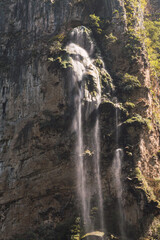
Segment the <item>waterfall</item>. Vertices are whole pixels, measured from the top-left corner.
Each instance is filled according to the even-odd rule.
[[[114,183],[117,196],[118,200],[119,217],[119,221],[118,219],[120,233],[123,238],[126,239],[124,228],[124,221],[123,208],[122,204],[123,202],[123,198],[122,193],[123,191],[121,179],[121,164],[123,157],[123,150],[119,148],[120,149],[116,149],[114,155],[112,170],[114,175]]]
[[[118,201],[119,217],[118,224],[119,222],[119,228],[121,236],[123,239],[127,239],[126,236],[124,228],[124,219],[123,202],[123,192],[122,179],[121,181],[122,175],[121,176],[122,169],[123,151],[123,149],[117,147],[119,147],[119,120],[118,122],[119,116],[117,99],[116,100],[116,105],[115,103],[116,109],[116,147],[117,149],[115,150],[113,162],[112,168],[112,172],[114,177],[114,184]]]
[[[103,205],[102,188],[101,183],[100,166],[100,138],[99,121],[99,117],[98,119],[97,117],[94,131],[95,151],[95,160],[94,158],[95,164],[96,176],[98,187],[98,195],[99,199],[98,197],[99,202],[98,200],[99,207],[100,221],[101,221],[100,224],[102,230],[104,230],[104,222],[103,209]],[[98,105],[99,107],[100,102],[100,98],[99,97]]]
[[[98,110],[101,99],[101,91],[99,73],[96,67],[93,63],[94,58],[92,58],[95,46],[89,35],[91,33],[84,26],[73,29],[70,35],[70,41],[66,48],[66,50],[69,54],[72,67],[70,70],[69,76],[70,84],[69,82],[70,96],[74,111],[74,116],[72,122],[72,130],[76,135],[75,149],[74,149],[77,173],[77,185],[78,199],[80,200],[81,210],[85,232],[87,232],[95,230],[95,225],[91,216],[91,210],[93,206],[98,208],[98,215],[100,219],[99,230],[103,230],[104,226],[103,219],[103,202],[101,181],[100,172],[100,136],[99,123]],[[86,87],[86,78],[88,75],[93,78],[96,94],[93,95]],[[86,130],[90,117],[94,112],[95,114],[94,123],[90,130]],[[85,152],[89,151],[90,159],[86,161]],[[93,203],[96,198],[96,203]]]

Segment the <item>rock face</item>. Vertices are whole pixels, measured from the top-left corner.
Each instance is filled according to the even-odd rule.
[[[73,234],[79,232],[75,227],[79,213],[79,203],[76,192],[76,180],[74,148],[75,136],[71,130],[72,118],[73,113],[70,104],[68,89],[70,63],[66,55],[65,47],[69,42],[69,35],[73,28],[83,25],[91,29],[93,40],[97,47],[94,64],[99,72],[101,80],[102,99],[99,110],[101,137],[101,171],[104,206],[104,218],[108,234],[121,235],[119,222],[118,201],[114,185],[114,175],[111,169],[116,147],[116,110],[118,111],[119,131],[118,147],[123,148],[124,152],[122,167],[123,200],[122,204],[124,219],[124,230],[128,239],[159,239],[159,193],[160,163],[159,140],[160,115],[159,110],[158,74],[154,74],[153,66],[147,49],[151,49],[143,39],[143,34],[139,38],[134,31],[141,33],[141,30],[148,26],[144,16],[151,14],[151,21],[160,21],[154,13],[155,6],[158,15],[159,9],[159,1],[148,2],[145,6],[145,1],[109,0],[92,1],[86,0],[58,0],[52,1],[28,0],[11,1],[5,0],[0,2],[0,106],[0,207],[0,240],[13,239],[29,239],[76,239]],[[94,94],[94,89],[89,89],[91,95]],[[119,100],[116,105],[115,96]],[[153,29],[148,29],[147,35]],[[93,79],[89,82],[94,85]]]

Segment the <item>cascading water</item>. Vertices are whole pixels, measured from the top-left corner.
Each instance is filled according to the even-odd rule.
[[[101,99],[101,90],[98,70],[97,70],[95,65],[93,63],[92,55],[95,47],[93,42],[89,36],[88,32],[89,30],[84,27],[77,27],[71,32],[70,39],[70,43],[66,46],[66,50],[69,54],[72,67],[70,71],[70,94],[72,97],[72,101],[74,108],[74,117],[72,123],[72,128],[76,135],[75,154],[75,158],[77,166],[77,182],[78,196],[80,200],[82,207],[82,215],[85,231],[86,232],[93,231],[95,227],[91,217],[92,199],[96,194],[96,206],[98,210],[98,214],[100,219],[99,230],[104,230],[103,215],[103,205],[102,190],[100,172],[100,134],[99,127],[98,110]],[[85,77],[89,75],[92,76],[94,82],[96,93],[94,97],[86,87]],[[93,112],[96,113],[92,130],[89,130],[86,135],[85,129],[90,116]],[[88,147],[92,159],[88,162],[85,158],[85,151]],[[89,136],[87,141],[85,135]],[[92,171],[92,177],[89,175]],[[85,122],[83,119],[85,114]]]
[[[124,228],[124,219],[123,202],[123,188],[121,179],[122,175],[121,173],[122,171],[123,150],[124,149],[118,148],[119,134],[118,117],[119,119],[118,112],[118,107],[117,98],[116,100],[116,137],[116,145],[117,149],[115,150],[113,162],[112,169],[113,174],[114,178],[114,183],[117,197],[118,201],[119,217],[119,222],[118,220],[119,226],[119,228],[122,239],[127,239],[126,236]]]
[[[123,207],[122,205],[123,201],[123,197],[122,195],[123,191],[121,179],[121,168],[122,164],[121,164],[123,156],[123,150],[119,148],[118,150],[117,148],[114,154],[114,157],[112,169],[114,174],[114,180],[115,188],[118,200],[119,218],[119,228],[121,235],[122,238],[123,236],[123,239],[126,239],[124,228],[124,222]]]
[[[95,149],[95,160],[94,158],[95,163],[95,167],[96,173],[95,175],[97,180],[98,188],[98,193],[99,199],[98,199],[99,201],[98,202],[99,206],[100,222],[101,220],[100,225],[102,230],[104,230],[104,222],[103,209],[103,205],[102,188],[101,184],[100,169],[100,136],[99,123],[99,119],[97,118],[94,131],[95,135],[94,133]],[[99,99],[97,108],[99,106],[100,102],[100,97]]]

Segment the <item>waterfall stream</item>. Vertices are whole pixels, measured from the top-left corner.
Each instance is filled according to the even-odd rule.
[[[71,95],[74,108],[74,115],[72,123],[72,130],[76,133],[75,156],[76,165],[77,173],[77,187],[78,197],[80,201],[82,207],[81,208],[82,217],[84,225],[85,232],[94,231],[95,229],[95,224],[91,215],[91,211],[93,207],[98,209],[98,216],[100,221],[98,230],[103,230],[104,226],[103,217],[103,202],[101,181],[100,170],[100,134],[99,125],[98,110],[101,99],[101,89],[100,84],[99,73],[96,67],[93,63],[92,55],[95,47],[93,42],[91,38],[89,38],[88,30],[84,27],[77,27],[71,32],[70,39],[70,43],[66,46],[66,50],[69,54],[72,67],[70,71],[70,95]],[[90,91],[86,88],[86,84],[85,80],[88,75],[92,77],[95,85],[96,94],[93,96]],[[88,130],[85,130],[90,117],[94,112],[95,114],[94,123],[92,128]],[[88,151],[90,159],[86,159],[85,152]]]
[[[124,228],[124,222],[123,207],[122,205],[123,201],[123,197],[122,195],[123,191],[121,179],[121,172],[122,164],[123,154],[123,150],[119,148],[120,149],[116,149],[114,155],[112,170],[114,174],[114,183],[117,196],[118,201],[119,219],[118,224],[119,222],[119,228],[121,235],[125,240],[126,238]]]
[[[116,100],[116,105],[115,103],[116,109],[116,147],[117,149],[115,150],[113,162],[112,169],[113,174],[114,178],[114,184],[116,192],[116,196],[118,200],[119,219],[118,224],[119,222],[119,228],[122,239],[127,239],[126,236],[124,228],[124,219],[123,202],[123,187],[121,179],[122,175],[121,173],[122,171],[123,150],[124,149],[118,148],[119,146],[119,113],[117,99]]]

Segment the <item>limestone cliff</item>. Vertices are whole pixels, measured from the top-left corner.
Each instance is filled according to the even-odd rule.
[[[65,48],[70,41],[69,37],[72,30],[79,26],[86,26],[86,40],[88,37],[88,28],[91,32],[90,36],[96,47],[91,56],[100,75],[102,95],[99,110],[99,116],[101,136],[101,170],[104,211],[104,217],[107,228],[108,239],[112,235],[120,238],[118,202],[114,184],[114,176],[112,167],[116,145],[116,124],[115,115],[118,110],[119,148],[125,150],[122,165],[123,202],[124,228],[128,240],[160,239],[160,222],[159,218],[160,208],[159,200],[160,194],[160,158],[159,137],[160,125],[159,92],[160,62],[159,58],[160,50],[159,40],[160,36],[159,28],[160,24],[160,1],[131,0],[22,0],[0,0],[0,122],[0,240],[13,239],[19,240],[25,239],[58,240],[77,239],[75,235],[79,230],[79,200],[76,193],[76,178],[74,148],[75,136],[71,130],[73,115],[69,93],[69,74],[70,62]],[[93,99],[96,93],[93,76],[89,73],[87,78],[89,83],[86,87],[88,91],[88,95]],[[89,162],[91,153],[86,147],[86,158]],[[92,117],[89,125],[87,129],[92,128]],[[84,130],[86,138],[89,130]],[[92,208],[92,216],[96,209]],[[89,40],[85,43],[89,45]]]

